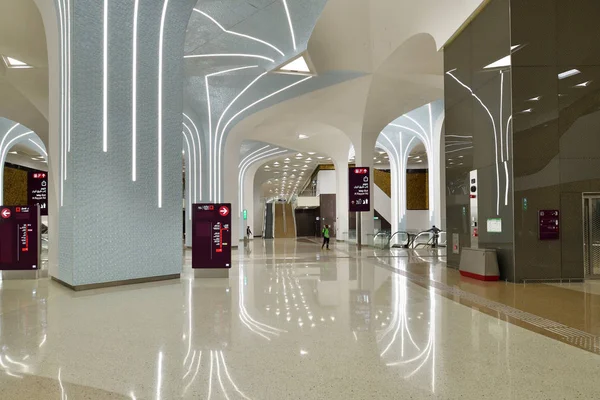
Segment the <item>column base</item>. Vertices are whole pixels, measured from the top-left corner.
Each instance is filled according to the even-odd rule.
[[[229,269],[194,269],[194,277],[197,278],[229,278]]]
[[[76,285],[72,285],[65,282],[53,276],[52,275],[51,279],[60,284],[72,290],[77,291],[91,290],[94,289],[128,285],[166,280],[179,279],[181,276],[181,274],[173,274],[169,275],[158,276],[143,278],[139,278],[127,280],[98,283],[92,284]]]
[[[43,276],[42,271],[38,270],[25,271],[17,270],[6,270],[1,272],[2,280],[34,280],[38,279]],[[47,277],[47,270],[46,275]]]

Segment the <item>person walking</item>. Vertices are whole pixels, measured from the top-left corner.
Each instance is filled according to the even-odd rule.
[[[325,226],[322,231],[323,239],[322,250],[326,245],[327,250],[329,250],[330,236],[329,225],[325,225]]]
[[[246,233],[247,238],[250,239],[252,235],[252,230],[251,232],[250,226],[247,226]]]

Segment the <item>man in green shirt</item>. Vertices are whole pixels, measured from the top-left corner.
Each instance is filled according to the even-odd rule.
[[[327,249],[328,250],[329,250],[330,236],[329,225],[325,225],[325,226],[322,231],[323,237],[323,241],[322,250],[326,245]]]

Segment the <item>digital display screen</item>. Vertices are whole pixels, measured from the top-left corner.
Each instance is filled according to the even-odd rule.
[[[366,167],[351,167],[349,170],[349,212],[366,212],[370,211],[371,202],[370,193],[370,168]]]
[[[35,270],[39,268],[39,249],[40,245],[39,224],[39,212],[37,206],[0,206],[0,270]]]
[[[192,227],[192,267],[198,269],[204,268],[209,269],[214,269],[231,268],[231,205],[227,203],[219,204],[205,204],[193,204]]]
[[[560,219],[560,214],[559,210],[540,210],[538,214],[539,216],[539,240],[558,240],[560,237],[560,231],[559,227]]]
[[[44,216],[48,216],[48,176],[47,172],[30,170],[28,173],[28,187],[29,205],[39,205],[40,215]]]

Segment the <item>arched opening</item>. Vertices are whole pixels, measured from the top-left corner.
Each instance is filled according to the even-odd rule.
[[[0,118],[0,206],[29,206],[38,205],[41,217],[39,229],[41,237],[40,259],[42,263],[38,268],[47,274],[48,248],[48,234],[49,230],[48,215],[48,197],[49,193],[48,182],[48,152],[43,142],[37,134],[26,126],[4,118]]]

